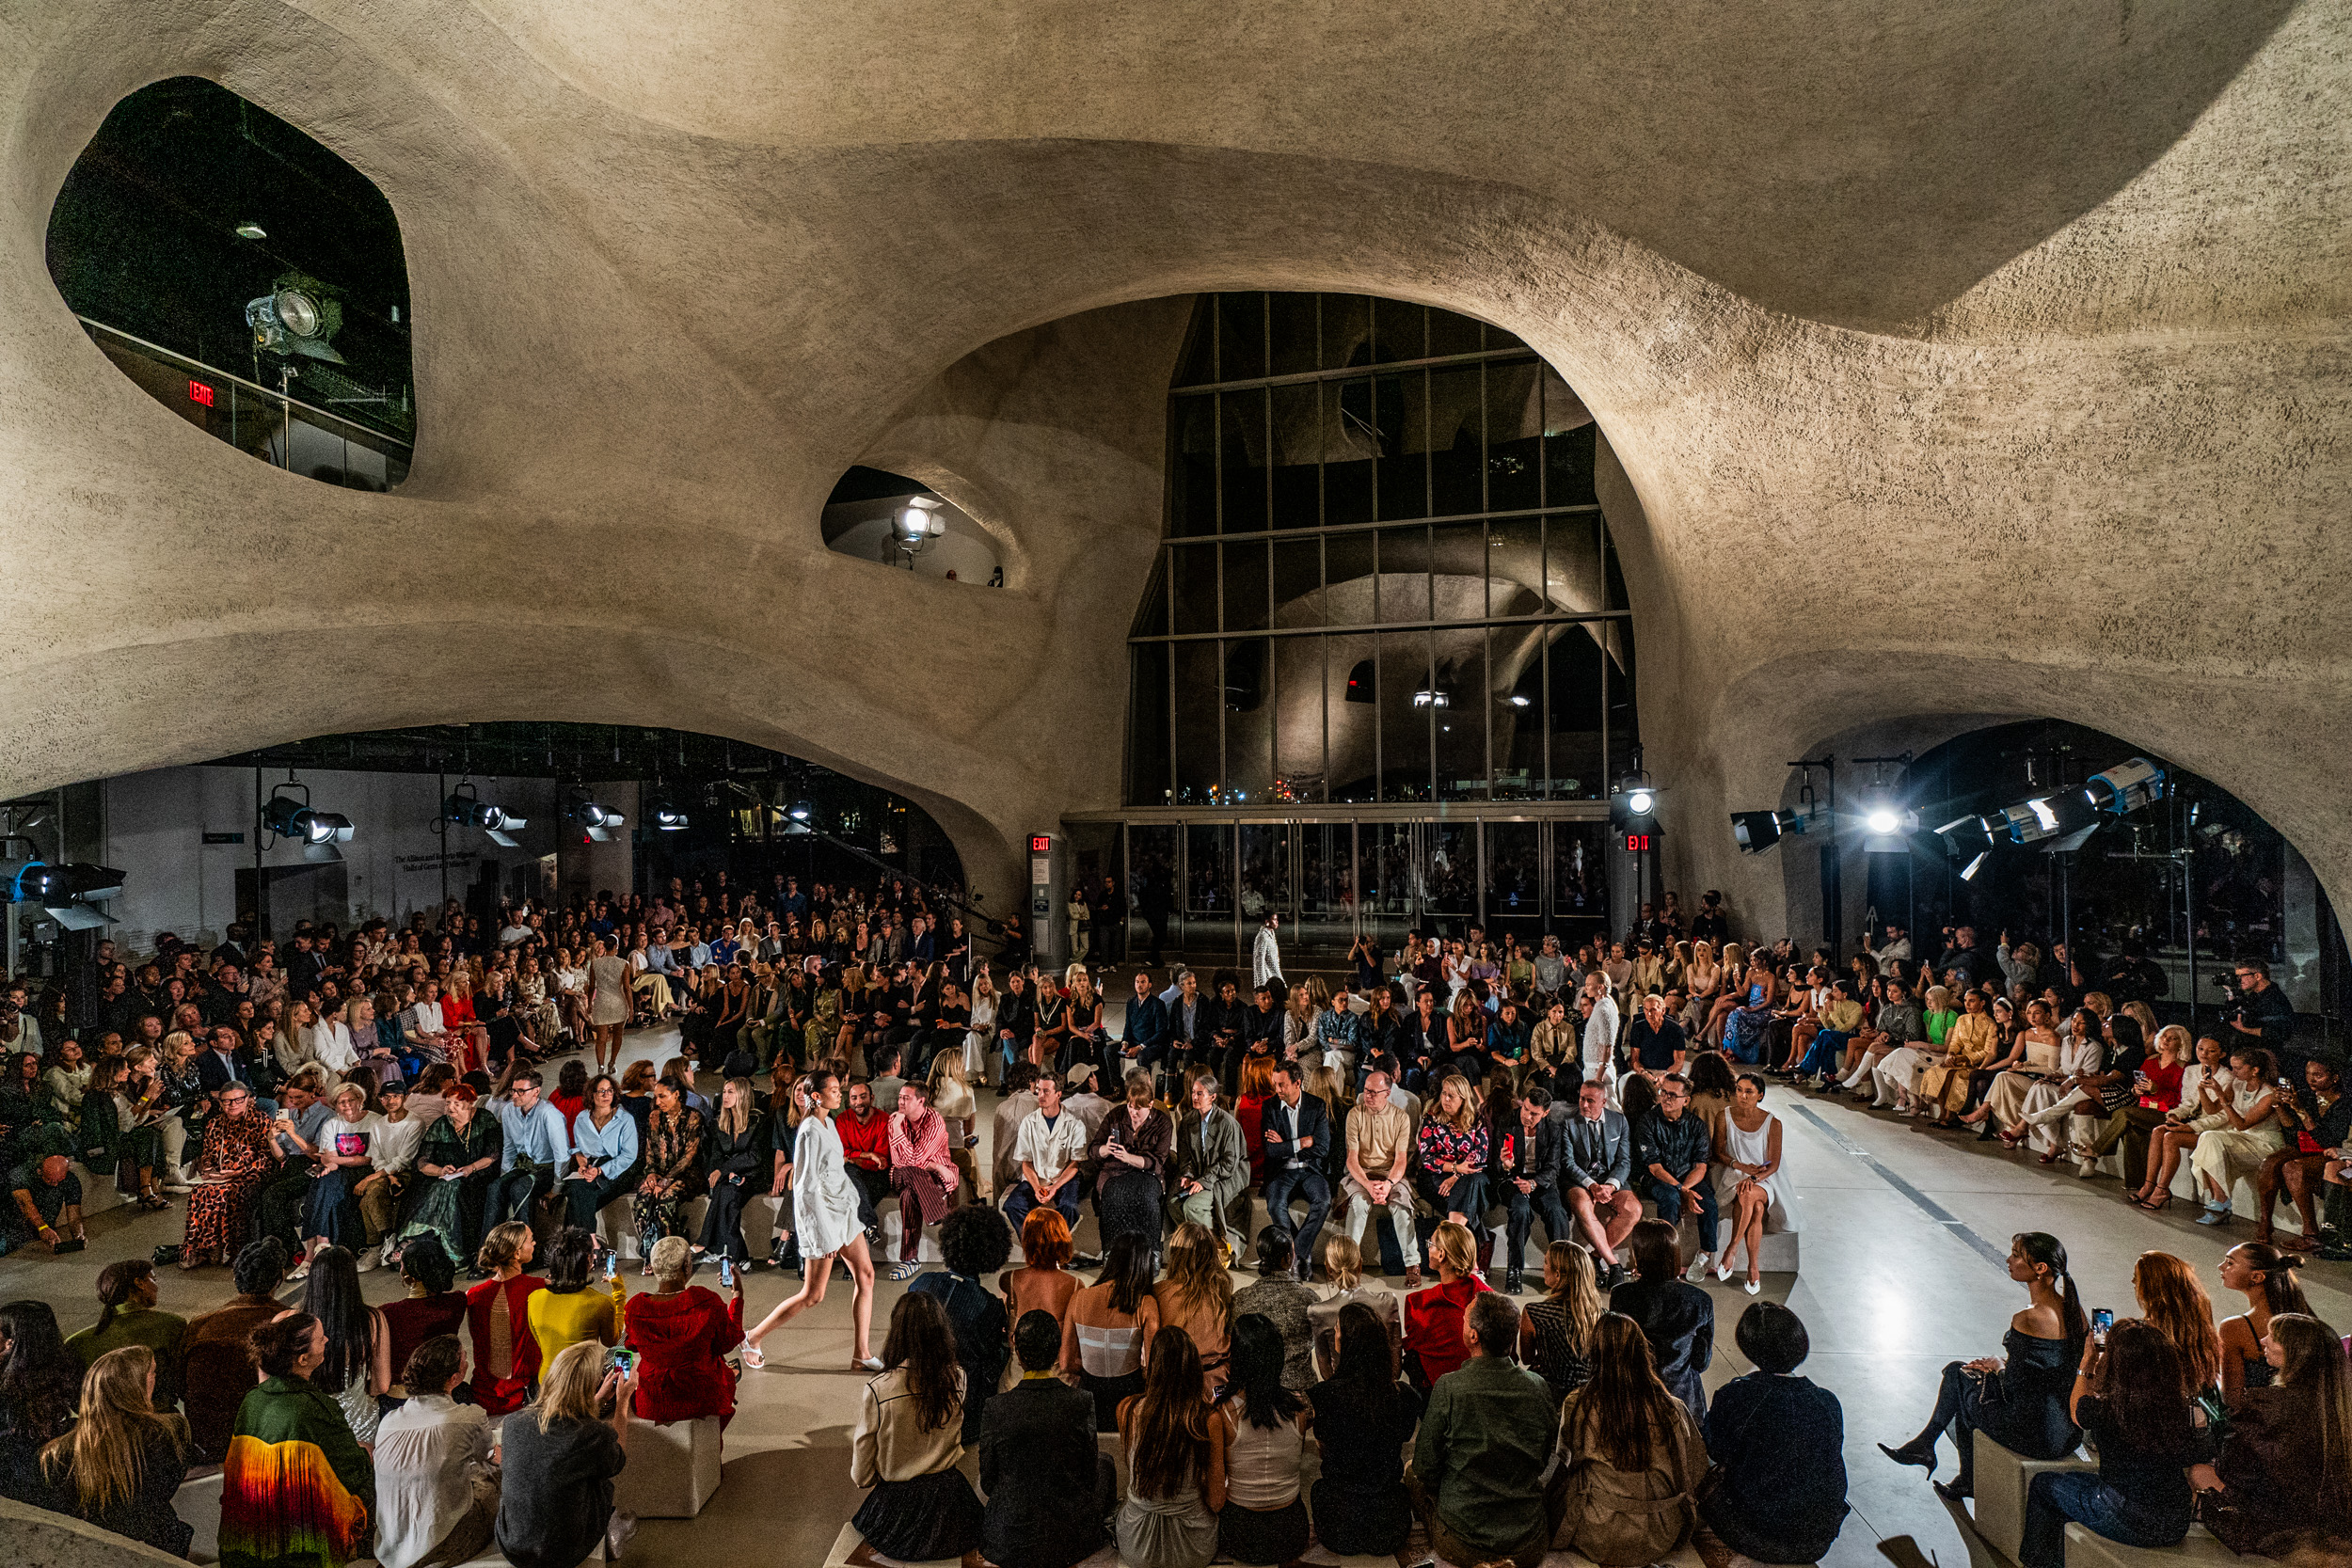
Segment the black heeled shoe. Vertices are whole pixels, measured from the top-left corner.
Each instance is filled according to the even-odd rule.
[[[1963,1486],[1958,1482],[1933,1481],[1932,1486],[1938,1496],[1952,1503],[1965,1502],[1973,1498],[1973,1486]]]
[[[1928,1470],[1931,1474],[1935,1466],[1935,1456],[1931,1449],[1924,1453],[1908,1446],[1899,1449],[1882,1443],[1877,1445],[1882,1453],[1899,1465],[1913,1465]]]

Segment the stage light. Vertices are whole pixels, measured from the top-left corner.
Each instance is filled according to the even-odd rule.
[[[293,840],[303,845],[305,860],[330,863],[342,859],[335,846],[355,837],[354,824],[342,814],[316,810],[309,803],[307,787],[299,798],[290,794],[273,794],[262,810],[263,829],[277,838]]]
[[[1956,859],[1972,848],[1990,847],[1997,833],[2006,835],[2006,822],[1988,826],[1988,819],[1980,816],[1971,815],[1949,821],[1934,830],[1935,834],[1945,842],[1947,852]]]
[[[480,800],[472,792],[470,784],[462,784],[443,803],[444,821],[454,825],[480,829],[495,843],[507,847],[520,847],[519,841],[511,835],[528,826],[527,819],[511,815],[494,803]]]
[[[1419,689],[1412,694],[1412,705],[1417,708],[1449,708],[1452,703],[1452,693],[1444,689]]]
[[[1532,699],[1522,694],[1514,693],[1508,699],[1509,705],[1517,708],[1525,708],[1532,705]]]
[[[1644,816],[1651,813],[1655,806],[1655,794],[1647,788],[1637,788],[1628,792],[1628,808],[1635,816]]]
[[[813,815],[813,807],[809,800],[803,799],[795,801],[787,815],[795,822],[807,823]]]
[[[566,819],[578,824],[588,838],[595,842],[611,842],[617,836],[612,830],[622,827],[627,819],[623,815],[604,807],[583,794],[574,793],[568,800],[565,811]]]
[[[1916,812],[1884,803],[1867,806],[1864,816],[1865,837],[1863,848],[1869,853],[1897,853],[1909,851],[1908,836],[1918,830],[1919,820]]]
[[[1963,881],[1972,881],[1989,858],[1992,851],[1987,849],[1977,854],[1963,870],[1960,875]]]
[[[2145,757],[2137,757],[2118,767],[2091,776],[2085,788],[2084,798],[2093,808],[2112,815],[2122,816],[2163,798],[2166,791],[2167,772],[2161,766]]]
[[[1880,835],[1890,835],[1898,831],[1899,819],[1897,814],[1890,809],[1881,808],[1867,813],[1866,816],[1866,826],[1870,833]]]
[[[0,862],[0,902],[37,904],[65,930],[97,929],[110,924],[113,917],[90,905],[114,897],[121,892],[125,875],[121,870],[85,863]]]
[[[285,356],[301,356],[334,363],[345,362],[328,341],[341,325],[341,308],[324,302],[301,289],[282,288],[249,301],[245,309],[245,318],[254,333],[253,347],[258,351]]]
[[[2058,818],[2045,800],[2038,800],[2006,808],[2000,815],[2007,824],[2009,836],[2013,844],[2026,844],[2052,836],[2058,831]]]
[[[689,825],[689,814],[665,797],[655,797],[647,806],[648,816],[657,830],[667,832],[685,830]]]
[[[1810,820],[1804,813],[1773,811],[1732,813],[1731,817],[1735,839],[1741,852],[1760,854],[1773,846],[1783,837],[1804,834]]]
[[[266,238],[266,231],[260,222],[248,219],[235,225],[234,233],[240,238],[257,241]]]

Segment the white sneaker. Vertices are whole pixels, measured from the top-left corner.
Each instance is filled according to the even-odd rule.
[[[356,1261],[356,1272],[362,1274],[374,1271],[382,1265],[378,1249],[367,1249],[360,1252]]]
[[[1693,1260],[1687,1270],[1684,1276],[1687,1281],[1692,1283],[1702,1283],[1708,1274],[1710,1260],[1708,1254],[1701,1253]]]

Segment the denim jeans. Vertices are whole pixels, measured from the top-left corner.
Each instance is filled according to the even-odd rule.
[[[2103,1537],[2137,1547],[2168,1547],[2177,1545],[2185,1539],[2189,1514],[2166,1515],[2135,1503],[2090,1471],[2046,1472],[2035,1476],[2028,1493],[2020,1558],[2023,1568],[2063,1568],[2065,1558],[2065,1525],[2071,1518]]]
[[[1817,1033],[1798,1069],[1801,1075],[1809,1075],[1835,1070],[1851,1036],[1847,1033],[1824,1028]]]
[[[1718,1250],[1718,1211],[1712,1181],[1702,1180],[1691,1196],[1695,1207],[1702,1250],[1711,1254]],[[1671,1225],[1678,1225],[1682,1213],[1684,1194],[1677,1185],[1649,1177],[1644,1179],[1657,1209],[1657,1217]]]

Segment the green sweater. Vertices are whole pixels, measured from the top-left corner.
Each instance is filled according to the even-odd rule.
[[[1543,1479],[1554,1447],[1557,1414],[1544,1379],[1502,1357],[1475,1356],[1433,1385],[1415,1445],[1414,1471],[1444,1526],[1463,1541],[1500,1552],[1526,1541],[1546,1523]]]
[[[93,1325],[70,1336],[65,1341],[86,1369],[106,1353],[132,1345],[143,1345],[153,1353],[156,1363],[156,1385],[153,1404],[158,1411],[168,1411],[177,1404],[181,1389],[181,1370],[186,1320],[175,1314],[154,1309],[119,1308],[103,1331]]]

